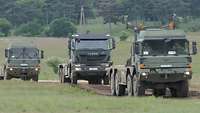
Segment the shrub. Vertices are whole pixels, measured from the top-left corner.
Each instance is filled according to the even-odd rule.
[[[192,20],[187,22],[181,23],[179,24],[179,28],[183,29],[187,32],[195,32],[200,31],[200,21],[199,23],[200,19],[194,19],[196,20]]]
[[[127,32],[123,31],[122,30],[122,34],[120,36],[120,41],[124,41],[128,39],[127,38],[129,37],[129,34]]]
[[[55,74],[57,74],[58,70],[58,65],[62,63],[64,61],[60,58],[56,57],[51,57],[53,58],[49,58],[47,61],[47,65],[52,68]]]
[[[76,32],[77,30],[74,24],[66,19],[64,18],[59,18],[61,19],[56,19],[52,22],[51,23],[49,27],[49,32],[48,32],[50,36],[57,37],[66,37],[70,35],[68,34],[72,34]]]
[[[8,36],[10,32],[12,26],[10,22],[6,19],[2,19],[1,17],[0,22],[0,30],[1,36]]]
[[[16,28],[15,35],[28,36],[38,36],[42,33],[43,29],[41,24],[37,23],[37,21],[31,21],[33,22],[28,22],[30,23],[20,25],[20,26],[17,30]]]

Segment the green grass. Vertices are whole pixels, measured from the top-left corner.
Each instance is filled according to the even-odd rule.
[[[170,99],[156,98],[152,96],[148,97],[139,98],[133,97],[113,97],[96,95],[95,93],[82,90],[76,87],[73,87],[69,85],[54,84],[42,83],[38,83],[19,81],[0,81],[0,113],[65,113],[128,113],[198,113],[199,109],[200,103],[198,99]],[[67,48],[67,39],[41,38],[21,38],[17,38],[13,37],[8,39],[1,39],[0,44],[0,62],[4,64],[4,48],[8,47],[8,44],[13,41],[24,40],[25,42],[34,40],[35,44],[41,49],[45,50],[45,59],[42,59],[40,79],[46,79],[53,80],[59,77],[53,72],[52,68],[47,65],[47,60],[52,57],[59,57],[67,62],[68,57]],[[117,46],[112,54],[112,58],[115,64],[124,64],[130,55],[131,42],[130,40],[122,42],[117,42]],[[194,76],[191,84],[196,87],[199,87],[200,74],[200,54],[193,57],[193,68]],[[200,42],[199,35],[200,33],[188,33],[190,40],[196,40]],[[125,29],[122,27],[116,28],[112,30],[117,34],[120,29]],[[102,29],[102,27],[98,27],[100,28],[90,26],[93,30]],[[198,45],[200,49],[200,44]]]
[[[96,95],[92,92],[88,92],[80,89],[76,87],[73,87],[69,85],[51,84],[43,83],[39,84],[35,83],[18,81],[1,81],[0,84],[0,113],[65,113],[123,113],[196,113],[199,111],[199,107],[200,103],[199,100],[179,99],[167,99],[151,97],[136,98],[134,97],[123,97],[119,98],[115,97],[103,96]]]

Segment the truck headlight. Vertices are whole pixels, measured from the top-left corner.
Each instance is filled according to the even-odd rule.
[[[13,68],[10,68],[10,71],[13,71]]]
[[[81,65],[80,64],[76,64],[75,67],[80,67]]]
[[[79,68],[75,68],[76,71],[81,71],[83,69]]]
[[[35,67],[35,71],[38,71],[40,69],[36,68]]]
[[[192,74],[188,71],[187,71],[183,74],[188,75]]]
[[[147,73],[146,72],[142,72],[141,75],[143,76],[147,76]]]

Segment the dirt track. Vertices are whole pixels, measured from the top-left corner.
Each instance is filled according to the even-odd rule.
[[[91,91],[97,94],[107,96],[111,96],[110,87],[109,85],[90,85],[85,81],[79,81],[78,84],[79,87],[84,90]],[[190,94],[189,92],[190,97],[188,98],[195,99],[200,99],[200,90],[199,88],[195,88],[191,87],[190,90]],[[59,81],[57,80],[40,80],[39,83],[59,83]]]

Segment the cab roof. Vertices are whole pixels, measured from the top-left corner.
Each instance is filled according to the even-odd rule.
[[[30,43],[23,43],[20,42],[16,43],[12,43],[10,46],[10,48],[37,48],[34,44]]]
[[[179,38],[186,39],[186,35],[184,31],[178,30],[170,30],[156,29],[147,29],[149,30],[140,31],[139,36],[138,34],[138,39],[145,39],[143,40],[148,39],[153,39],[151,38],[155,39],[160,38],[158,39],[163,38],[170,38],[174,39]]]
[[[109,39],[110,37],[110,35],[102,34],[76,34],[78,35],[73,35],[74,38],[79,39]]]

